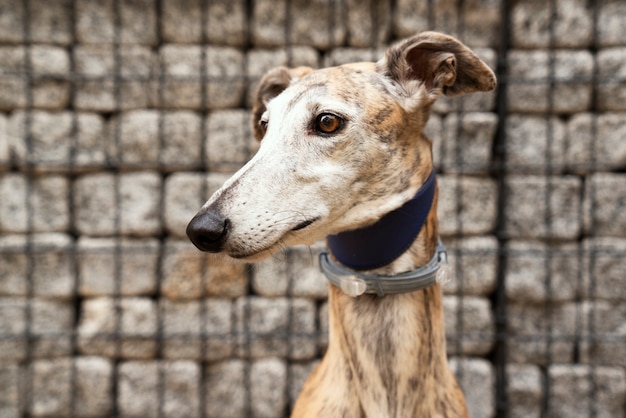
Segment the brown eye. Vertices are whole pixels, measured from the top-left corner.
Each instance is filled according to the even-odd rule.
[[[325,134],[330,134],[334,133],[338,131],[342,128],[344,123],[343,119],[336,115],[329,113],[323,113],[318,115],[315,121],[315,129],[318,133]]]

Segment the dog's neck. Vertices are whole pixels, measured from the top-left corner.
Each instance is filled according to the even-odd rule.
[[[462,396],[451,396],[459,393],[459,389],[447,366],[445,337],[442,306],[442,292],[438,283],[425,289],[413,292],[381,297],[367,293],[356,298],[347,295],[333,285],[329,286],[330,337],[328,351],[321,369],[328,368],[327,372],[333,375],[333,388],[347,386],[351,403],[348,407],[356,416],[378,417],[405,416],[426,416],[433,411],[441,409],[442,416],[464,416],[465,412]],[[387,275],[396,274],[425,265],[433,256],[438,241],[437,220],[437,192],[422,229],[410,248],[401,257],[374,272]]]

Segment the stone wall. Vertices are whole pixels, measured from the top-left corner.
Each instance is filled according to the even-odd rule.
[[[626,385],[626,223],[626,4],[619,0],[486,1],[230,0],[199,1],[113,0],[0,0],[0,417],[286,417],[302,383],[323,354],[327,343],[327,288],[315,262],[322,243],[309,248],[297,247],[252,266],[235,265],[198,252],[184,236],[185,225],[209,195],[256,151],[249,124],[250,95],[263,72],[277,65],[324,66],[359,60],[376,60],[389,42],[432,28],[461,38],[498,72],[498,92],[438,101],[426,131],[434,142],[440,189],[440,229],[449,250],[454,280],[445,287],[445,320],[451,364],[466,393],[472,417],[625,417]]]

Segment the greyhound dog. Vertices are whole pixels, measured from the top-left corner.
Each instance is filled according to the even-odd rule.
[[[255,138],[261,141],[258,153],[211,197],[187,226],[188,237],[200,249],[247,261],[260,260],[291,244],[309,244],[327,237],[328,253],[323,253],[319,263],[329,280],[329,344],[325,356],[306,382],[293,410],[293,417],[466,417],[467,412],[463,394],[447,365],[440,285],[433,278],[445,254],[438,239],[436,182],[434,178],[431,141],[422,134],[433,103],[441,93],[450,96],[495,89],[496,76],[472,51],[454,38],[435,32],[424,32],[389,47],[381,61],[351,64],[316,70],[307,67],[271,69],[261,80],[252,113]]]

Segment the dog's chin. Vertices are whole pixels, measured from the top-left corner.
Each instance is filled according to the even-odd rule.
[[[325,235],[314,234],[310,231],[305,231],[301,230],[295,231],[292,230],[287,232],[274,242],[264,246],[259,246],[259,248],[239,248],[226,251],[226,255],[231,259],[243,262],[257,262],[272,256],[290,246],[297,245],[311,245],[320,239],[324,238]]]

